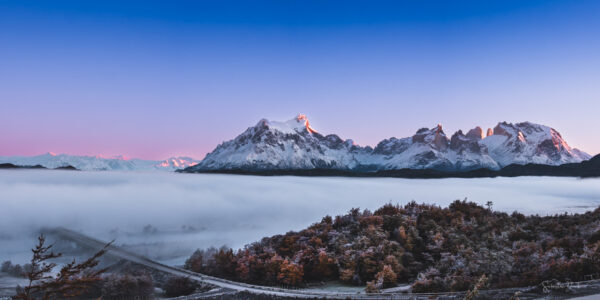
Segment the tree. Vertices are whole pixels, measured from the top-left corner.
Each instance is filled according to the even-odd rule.
[[[216,267],[219,275],[229,278],[234,278],[236,270],[237,264],[232,249],[227,249],[223,246],[214,256]]]
[[[303,267],[293,262],[291,262],[286,258],[281,265],[280,272],[278,275],[278,280],[282,283],[288,285],[297,286],[301,284],[304,275],[303,271]]]
[[[198,249],[187,259],[185,263],[184,268],[190,270],[194,272],[202,273],[203,272],[203,268],[204,252],[203,250]]]
[[[185,277],[171,276],[165,284],[164,288],[166,296],[171,297],[175,297],[189,295],[193,293],[196,289],[196,285],[189,277]]]
[[[278,282],[278,278],[283,260],[280,256],[275,254],[275,255],[264,261],[265,269],[265,281],[269,284],[275,284]]]
[[[376,278],[377,280],[381,280],[383,288],[391,287],[396,285],[397,277],[396,273],[395,273],[390,265],[384,265],[383,269],[379,272],[377,273]]]
[[[365,290],[366,293],[379,293],[381,285],[380,282],[376,279],[373,280],[368,282],[367,283]]]
[[[384,288],[391,287],[396,285],[397,276],[390,265],[384,265],[383,269],[377,273],[372,281],[367,282],[367,285],[365,289],[366,293],[379,293],[383,287]]]
[[[389,265],[395,274],[400,277],[402,276],[402,272],[404,271],[404,267],[402,265],[394,255],[389,255],[387,256],[386,256],[383,263],[386,265]]]
[[[38,243],[32,251],[31,267],[26,273],[27,277],[29,281],[27,286],[23,288],[18,287],[17,294],[14,299],[32,300],[38,298],[44,299],[65,298],[72,298],[83,294],[93,285],[101,281],[100,275],[105,272],[105,269],[94,269],[99,263],[98,259],[106,253],[107,249],[112,243],[107,244],[105,247],[88,259],[81,263],[76,263],[75,260],[63,266],[58,274],[54,277],[48,274],[57,264],[48,261],[60,257],[62,253],[54,253],[51,249],[53,245],[45,246],[45,236],[41,234],[38,238]]]
[[[0,270],[2,272],[4,272],[11,276],[18,277],[26,277],[26,271],[28,271],[31,267],[28,263],[22,266],[18,264],[14,265],[13,265],[11,261],[6,261],[1,265]]]
[[[57,254],[51,251],[52,245],[48,246],[45,246],[45,236],[41,234],[38,238],[38,243],[35,248],[31,250],[33,254],[31,261],[31,270],[26,274],[29,281],[27,286],[20,291],[18,293],[14,298],[17,299],[34,299],[33,296],[38,293],[43,292],[42,285],[34,285],[38,282],[52,279],[51,275],[46,275],[57,265],[53,263],[46,262],[51,259],[61,257],[60,253]]]
[[[317,261],[313,271],[313,273],[320,275],[321,279],[329,279],[335,276],[337,272],[337,266],[334,258],[330,257],[325,251],[320,251],[318,255]]]
[[[354,283],[355,275],[356,277],[355,270],[352,268],[345,268],[340,271],[340,280],[341,280],[348,283]]]
[[[372,249],[368,249],[368,250],[362,253],[359,258],[358,265],[358,274],[360,277],[361,281],[365,281],[372,280],[375,276],[377,274],[379,265],[378,260]]]

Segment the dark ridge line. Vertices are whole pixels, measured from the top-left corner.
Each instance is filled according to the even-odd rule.
[[[54,170],[63,170],[78,171],[80,170],[70,165],[63,166],[55,168],[48,168],[41,165],[36,165],[30,166],[32,165],[26,166],[17,165],[10,163],[0,163],[0,169],[33,169]]]
[[[577,177],[581,178],[600,177],[600,155],[597,155],[589,160],[578,163],[570,163],[556,166],[530,163],[525,165],[513,164],[507,166],[499,170],[492,170],[483,168],[467,171],[447,171],[431,169],[406,169],[373,171],[371,172],[347,170],[325,169],[303,169],[269,170],[233,169],[207,170],[193,170],[189,167],[185,169],[175,171],[181,173],[222,174],[251,175],[262,176],[293,176],[316,177],[386,177],[416,179],[460,178],[482,178],[505,177],[536,176],[567,177]]]

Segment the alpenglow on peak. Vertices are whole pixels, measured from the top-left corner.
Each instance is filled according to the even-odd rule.
[[[306,115],[302,114],[298,114],[296,117],[284,122],[274,121],[270,121],[266,119],[262,119],[258,124],[262,123],[266,126],[284,133],[289,133],[291,134],[305,130],[310,133],[319,133],[311,127],[308,119]]]
[[[481,127],[475,127],[464,134],[461,129],[449,137],[445,134],[440,123],[431,129],[425,128],[419,129],[412,137],[386,139],[378,143],[375,148],[358,146],[350,139],[344,140],[335,134],[323,135],[312,128],[306,115],[301,114],[287,121],[281,122],[263,119],[232,140],[226,141],[219,145],[198,164],[187,169],[191,171],[214,170],[244,170],[249,171],[272,170],[325,169],[363,171],[406,169],[467,170],[482,168],[496,170],[511,164],[523,164],[532,163],[554,165],[581,161],[589,159],[590,155],[575,148],[571,148],[557,131],[550,127],[529,122],[515,123],[500,122],[493,130],[487,130],[486,135]]]

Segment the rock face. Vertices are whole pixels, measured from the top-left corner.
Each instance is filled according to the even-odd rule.
[[[466,136],[470,138],[475,139],[481,140],[481,139],[485,138],[485,136],[481,127],[477,126],[476,128],[470,130],[466,135]]]
[[[221,144],[198,164],[187,169],[187,171],[220,170],[245,170],[250,171],[271,170],[324,169],[363,171],[406,169],[467,170],[482,168],[496,170],[513,163],[521,164],[534,163],[553,165],[582,161],[591,158],[587,153],[572,148],[565,142],[557,131],[549,127],[528,122],[513,124],[501,122],[492,130],[488,128],[486,136],[480,127],[469,130],[466,135],[460,130],[448,138],[440,124],[431,129],[425,128],[420,129],[411,137],[397,139],[393,137],[382,141],[374,148],[357,146],[350,140],[344,140],[333,134],[324,136],[311,127],[305,115],[299,115],[286,122],[276,122],[263,119],[234,139]]]
[[[481,141],[488,149],[490,156],[502,166],[514,163],[518,164],[535,163],[540,164],[557,165],[578,162],[591,158],[590,155],[577,149],[571,148],[562,137],[559,132],[554,129],[547,126],[526,122],[514,124],[502,122],[493,129],[493,135],[487,137]]]
[[[393,138],[380,142],[372,153],[370,158],[374,163],[372,168],[377,170],[410,169],[466,170],[483,167],[494,169],[499,167],[487,154],[486,150],[479,146],[477,137],[469,136],[465,136],[461,131],[454,133],[449,140],[443,130],[441,124],[431,129],[422,128],[410,138],[398,139]]]

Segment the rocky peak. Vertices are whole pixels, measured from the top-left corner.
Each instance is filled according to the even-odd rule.
[[[512,136],[511,131],[513,131],[508,129],[509,125],[512,129],[512,124],[510,124],[510,125],[506,122],[501,122],[496,125],[493,130],[493,135],[503,135],[509,137],[510,137]]]
[[[466,135],[468,138],[480,140],[484,138],[485,136],[481,127],[478,126],[474,128],[468,131],[468,132]]]
[[[479,153],[482,151],[482,147],[478,144],[481,137],[480,135],[473,136],[473,128],[465,136],[462,131],[463,130],[459,130],[453,134],[450,140],[450,149],[458,152],[459,154],[465,151],[468,151],[474,153]],[[482,134],[481,128],[477,127],[481,132]]]
[[[349,139],[350,142],[342,140],[340,137],[334,134],[330,134],[330,135],[325,136],[322,140],[326,146],[333,149],[337,149],[348,148],[353,146],[353,142]]]
[[[388,155],[400,153],[404,152],[413,142],[413,138],[406,138],[400,139],[394,137],[387,139],[383,140],[377,144],[377,145],[373,150],[373,154],[379,154]],[[423,128],[426,132],[429,129]],[[420,129],[417,133],[421,131]]]
[[[423,128],[419,129],[416,133],[412,138],[412,141],[416,143],[427,144],[431,145],[434,148],[438,150],[444,150],[447,148],[449,141],[444,132],[440,123],[435,128],[429,129]]]
[[[463,133],[462,130],[458,130],[458,131],[454,133],[451,137],[450,142],[450,148],[452,149],[456,149],[457,146],[465,141],[469,140],[468,139]]]
[[[577,162],[589,158],[588,154],[571,148],[557,131],[550,127],[529,122],[523,122],[514,124],[505,122],[501,122],[493,129],[493,136],[484,138],[481,143],[485,143],[493,158],[503,166],[513,163],[523,164],[531,162],[535,163],[555,165],[573,162]],[[503,139],[498,138],[502,136],[507,137]]]
[[[436,133],[439,134],[439,133],[444,134],[443,130],[442,125],[438,123]]]
[[[300,115],[297,115],[296,120],[299,123],[304,123],[304,125],[307,131],[311,133],[319,133],[311,127],[308,119],[306,115],[302,114],[298,114]]]
[[[449,141],[444,132],[443,131],[441,124],[438,124],[433,142],[433,143],[438,150],[445,150],[448,146]]]

